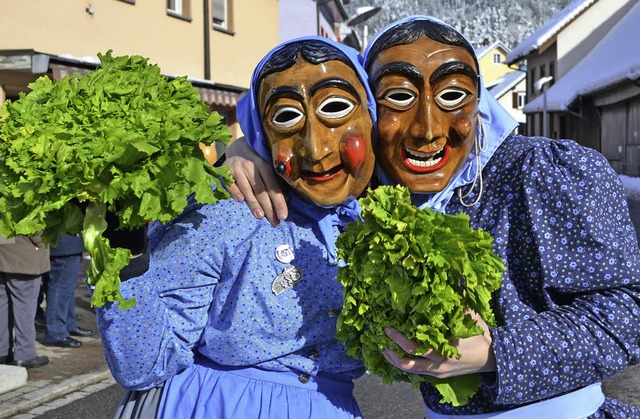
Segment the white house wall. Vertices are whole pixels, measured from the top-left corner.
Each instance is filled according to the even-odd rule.
[[[512,94],[515,92],[526,92],[526,77],[515,86],[515,87],[498,99],[498,101],[509,113],[518,123],[522,124],[526,123],[526,116],[521,109],[517,109],[513,107],[513,99]]]
[[[305,36],[316,35],[318,32],[317,28],[318,22],[316,1],[311,0],[279,0],[280,30],[280,41],[283,42],[292,39]]]
[[[638,0],[599,0],[581,14],[557,35],[557,58],[556,79],[561,78],[587,54],[609,31],[614,24],[619,21]]]

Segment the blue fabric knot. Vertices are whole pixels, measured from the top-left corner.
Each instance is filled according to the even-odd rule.
[[[330,263],[335,263],[337,259],[337,251],[335,246],[334,227],[344,227],[347,223],[356,221],[360,218],[361,208],[356,198],[352,198],[346,201],[342,204],[334,207],[321,207],[309,202],[303,200],[294,193],[289,193],[289,206],[293,212],[317,224],[322,236],[320,240],[324,243],[328,253]]]

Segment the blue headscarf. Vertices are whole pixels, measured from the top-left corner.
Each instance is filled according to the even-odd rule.
[[[258,103],[259,85],[261,81],[258,77],[265,66],[280,51],[287,45],[312,41],[321,42],[331,46],[347,58],[366,91],[366,103],[375,127],[376,119],[375,99],[369,88],[367,75],[363,67],[363,58],[355,49],[322,37],[303,37],[284,42],[273,49],[259,62],[253,73],[250,89],[239,101],[237,105],[237,117],[244,135],[250,147],[260,155],[263,159],[272,164],[272,154],[262,126],[262,118]],[[291,210],[317,223],[327,249],[330,261],[335,263],[336,259],[335,239],[333,235],[333,226],[343,226],[346,222],[355,221],[360,213],[360,208],[355,197],[344,202],[338,206],[325,208],[300,199],[296,194],[288,189],[289,201],[289,206]]]
[[[466,160],[442,191],[434,193],[419,193],[413,194],[414,202],[422,208],[427,207],[437,211],[443,212],[454,192],[459,187],[472,184],[477,175],[487,163],[496,150],[513,130],[517,127],[518,123],[488,91],[485,87],[481,77],[479,77],[479,100],[478,111],[481,118],[482,125],[478,124],[476,139],[482,146],[478,157],[476,152],[477,148],[473,149]],[[450,26],[436,18],[427,16],[410,16],[390,24],[376,33],[367,47],[365,54],[365,61],[369,61],[375,57],[369,57],[372,48],[383,34],[404,24],[420,20],[429,21],[454,29]],[[376,163],[376,172],[379,179],[383,184],[396,184],[384,171],[380,163]]]
[[[271,152],[263,130],[261,113],[258,107],[259,82],[258,77],[265,66],[274,56],[286,46],[294,43],[310,41],[322,42],[334,48],[340,52],[350,61],[355,72],[365,89],[367,105],[375,126],[377,115],[376,116],[375,98],[369,88],[367,74],[363,67],[363,57],[354,49],[326,38],[315,36],[297,38],[283,42],[269,52],[258,64],[253,73],[250,89],[239,101],[237,105],[237,117],[244,135],[249,145],[267,162],[272,163]]]

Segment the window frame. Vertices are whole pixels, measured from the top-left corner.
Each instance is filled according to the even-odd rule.
[[[228,25],[228,5],[226,0],[212,0],[212,19],[214,27],[222,28],[226,30]],[[216,16],[216,4],[220,5],[224,8],[223,13],[224,17],[221,19]]]
[[[211,18],[213,29],[228,33],[233,34],[233,4],[232,0],[211,0]],[[222,6],[224,10],[222,20],[220,14],[216,5],[218,5],[218,7]]]
[[[166,11],[168,16],[191,22],[192,21],[191,14],[191,0],[167,0],[167,7]],[[174,5],[178,5],[178,7],[173,9],[170,7],[170,3],[174,3]]]
[[[181,16],[183,16],[183,0],[167,0],[167,12],[173,14]],[[171,7],[171,3],[173,3],[173,8]]]
[[[518,92],[517,93],[517,105],[516,109],[522,110],[526,103],[526,92],[522,92],[520,91]]]

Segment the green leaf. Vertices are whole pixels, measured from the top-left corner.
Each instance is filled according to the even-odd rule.
[[[119,296],[118,273],[129,258],[119,249],[111,249],[101,238],[91,220],[96,221],[95,217],[84,213],[76,204],[97,208],[106,205],[118,218],[122,228],[138,228],[152,220],[169,221],[181,213],[187,204],[187,197],[191,192],[199,202],[214,203],[229,196],[219,179],[230,185],[232,181],[226,167],[212,168],[198,148],[198,142],[227,142],[231,135],[218,113],[211,113],[199,97],[197,90],[182,76],[169,82],[157,66],[148,64],[148,59],[140,56],[115,57],[109,51],[99,55],[101,67],[85,75],[74,74],[55,81],[43,76],[29,85],[31,92],[5,102],[0,109],[0,219],[0,234],[7,236],[21,234],[28,235],[43,231],[44,242],[51,243],[59,234],[80,232],[84,226],[89,229],[89,252],[96,261],[91,277],[95,283],[94,306],[118,300],[121,307],[132,304]]]
[[[384,334],[384,327],[393,326],[418,343],[418,354],[434,349],[444,357],[459,357],[458,350],[449,343],[454,339],[481,334],[482,330],[464,310],[471,307],[490,325],[495,321],[490,305],[491,296],[500,286],[505,265],[491,249],[493,241],[488,233],[470,228],[468,216],[464,214],[450,215],[419,209],[412,205],[408,189],[400,187],[383,186],[367,192],[367,196],[360,199],[363,221],[348,224],[336,242],[338,254],[346,264],[339,269],[338,278],[344,288],[345,304],[338,320],[337,339],[344,344],[350,355],[362,359],[369,371],[380,376],[383,383],[406,381],[416,386],[425,381],[435,386],[442,396],[441,402],[458,406],[467,403],[481,385],[477,374],[449,378],[440,380],[424,375],[405,373],[386,362],[380,350],[387,347],[402,353],[402,350]]]

